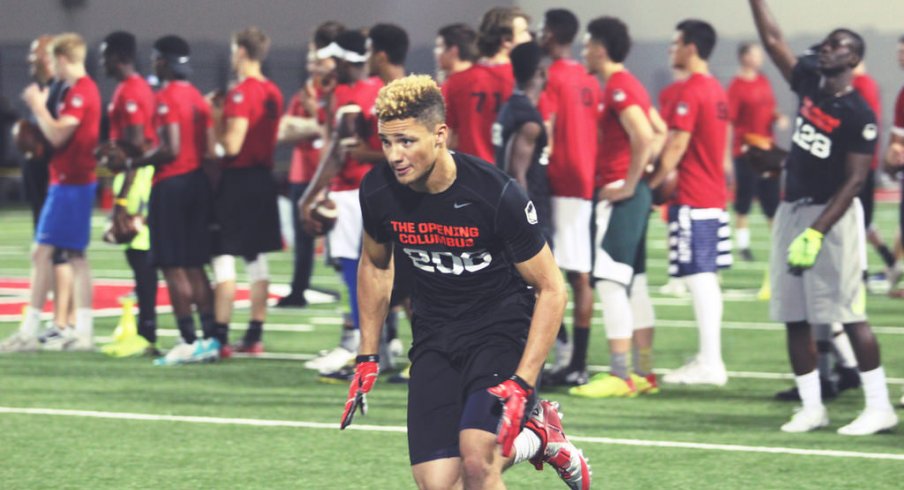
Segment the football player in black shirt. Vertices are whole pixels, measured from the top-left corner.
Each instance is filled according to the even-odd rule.
[[[775,320],[786,323],[789,355],[803,406],[781,429],[786,432],[806,432],[827,426],[829,422],[821,397],[816,352],[810,325],[840,321],[851,339],[861,372],[867,408],[852,422],[837,431],[845,435],[867,435],[893,428],[899,422],[889,400],[885,374],[880,362],[878,343],[867,321],[862,273],[865,267],[862,210],[857,196],[869,171],[877,133],[875,115],[863,99],[852,87],[852,69],[862,60],[865,49],[864,41],[858,34],[847,29],[835,29],[818,47],[817,54],[799,58],[792,53],[764,0],[749,0],[760,39],[769,55],[800,100],[791,147],[785,170],[785,195],[776,215],[771,264],[772,291],[771,314]]]
[[[567,298],[561,274],[538,226],[537,209],[514,180],[493,165],[471,156],[448,152],[443,96],[432,78],[412,75],[392,82],[381,90],[376,105],[382,147],[388,163],[375,166],[361,183],[360,198],[365,232],[358,275],[361,339],[355,376],[351,384],[341,427],[349,425],[358,407],[365,408],[365,395],[372,387],[378,373],[380,331],[387,313],[394,273],[393,248],[401,248],[400,260],[409,260],[413,270],[413,345],[409,354],[412,361],[408,409],[409,456],[414,476],[419,488],[500,488],[503,468],[527,459],[540,468],[544,461],[552,466],[573,490],[590,488],[590,469],[580,452],[565,438],[555,405],[546,401],[534,402],[536,382],[559,326]]]
[[[516,82],[516,88],[510,98],[501,108],[492,135],[495,148],[497,165],[516,180],[526,191],[537,210],[541,232],[548,242],[552,244],[551,202],[546,167],[548,163],[548,140],[542,116],[536,107],[545,84],[546,74],[545,69],[541,66],[542,48],[533,41],[516,46],[511,53],[513,71]]]

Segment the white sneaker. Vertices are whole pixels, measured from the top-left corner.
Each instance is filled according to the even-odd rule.
[[[63,350],[73,352],[90,352],[95,350],[95,344],[93,335],[80,335],[75,333],[69,338],[69,342],[63,346]]]
[[[74,327],[61,328],[55,325],[53,325],[44,332],[38,339],[42,350],[51,351],[61,351],[66,350],[67,346],[75,340]]]
[[[664,383],[693,385],[702,384],[724,386],[728,380],[727,373],[724,364],[712,365],[704,364],[695,358],[683,366],[668,373],[663,378]]]
[[[839,428],[837,432],[842,435],[856,436],[871,435],[894,428],[898,423],[898,416],[890,406],[888,409],[880,409],[868,408],[862,411],[858,417],[849,424]]]
[[[555,372],[563,370],[569,366],[573,355],[573,344],[570,342],[564,342],[558,339],[557,339],[554,345],[555,360],[550,370],[551,372]]]
[[[324,355],[306,362],[304,368],[316,370],[322,372],[333,372],[337,371],[356,357],[355,353],[342,347],[336,347]]]
[[[0,353],[30,352],[34,352],[38,350],[39,345],[37,337],[33,335],[27,335],[20,331],[17,331],[0,343]]]
[[[827,410],[822,404],[819,408],[807,409],[799,408],[789,421],[781,426],[781,431],[789,433],[802,433],[811,431],[828,426],[829,422]]]
[[[899,281],[904,273],[904,266],[901,262],[897,262],[892,266],[886,269],[886,276],[888,283],[890,292],[891,291],[895,290]]]

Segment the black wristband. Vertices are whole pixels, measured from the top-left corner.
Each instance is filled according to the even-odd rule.
[[[528,393],[532,393],[534,390],[533,386],[526,382],[524,379],[517,375],[513,375],[510,379],[514,381],[523,389]]]
[[[369,362],[379,362],[379,355],[373,354],[369,355],[358,355],[356,358],[356,363]]]

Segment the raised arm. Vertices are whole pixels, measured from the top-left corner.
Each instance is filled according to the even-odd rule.
[[[765,0],[749,0],[751,9],[759,36],[766,51],[785,79],[790,83],[793,69],[798,61],[785,40],[781,31]]]

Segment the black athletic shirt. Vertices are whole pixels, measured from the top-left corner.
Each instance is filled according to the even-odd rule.
[[[873,154],[878,133],[875,115],[860,94],[853,90],[839,96],[822,93],[819,86],[821,77],[815,55],[800,57],[792,73],[791,88],[799,96],[800,102],[786,168],[786,182],[785,201],[791,202],[810,197],[814,203],[824,204],[841,188],[845,180],[845,162],[848,153]]]
[[[506,149],[515,133],[525,124],[529,122],[537,123],[541,129],[527,173],[527,194],[536,207],[542,232],[549,241],[552,237],[551,203],[550,190],[547,174],[548,157],[545,153],[548,142],[543,120],[540,113],[527,96],[517,90],[500,110],[496,123],[493,128],[493,142],[496,154],[496,164],[505,171],[505,163]]]
[[[413,319],[413,353],[429,348],[454,354],[499,338],[521,343],[525,341],[533,309],[534,294],[514,268],[514,264],[526,261],[541,251],[545,241],[539,230],[536,210],[522,189],[507,175],[493,165],[470,155],[452,153],[457,169],[456,179],[448,189],[438,194],[418,193],[398,183],[389,166],[385,164],[375,166],[362,181],[360,193],[364,230],[379,243],[391,243],[402,252],[397,258],[410,260],[414,285],[412,293]]]

